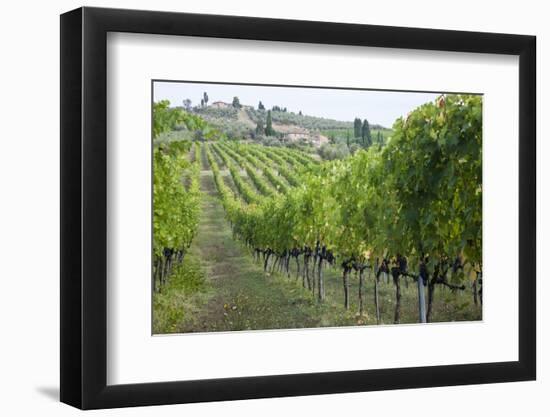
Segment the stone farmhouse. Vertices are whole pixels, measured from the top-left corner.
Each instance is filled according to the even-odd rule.
[[[228,103],[221,101],[216,101],[210,104],[211,107],[214,108],[222,109],[231,107],[232,105],[229,103]]]
[[[329,138],[323,135],[318,132],[313,132],[307,129],[298,127],[294,127],[289,129],[285,129],[284,135],[282,139],[285,142],[294,142],[302,140],[311,144],[314,146],[319,147],[324,144],[329,142]],[[278,127],[275,128],[278,129]]]

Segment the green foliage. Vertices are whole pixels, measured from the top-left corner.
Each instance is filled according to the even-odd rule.
[[[171,108],[168,99],[153,103],[153,137],[155,140],[168,141],[173,131],[184,131],[189,133],[178,134],[176,140],[186,138],[195,138],[199,140],[209,140],[215,137],[219,136],[219,131],[213,127],[198,115],[190,113],[180,108]]]
[[[153,137],[157,138],[161,133],[173,130],[177,125],[185,122],[185,112],[176,109],[172,109],[169,107],[170,103],[168,100],[163,100],[159,102],[153,103]]]
[[[206,290],[208,286],[204,272],[201,268],[200,261],[194,257],[187,256],[185,261],[175,267],[170,280],[161,292],[155,292],[153,296],[153,333],[158,334],[173,333],[181,331],[180,327],[183,322],[190,319],[193,308],[193,298],[197,294]]]
[[[190,142],[172,142],[172,143],[154,148],[153,155],[153,240],[154,256],[163,257],[163,252],[165,248],[184,251],[188,248],[195,234],[198,222],[200,197],[199,182],[200,166],[198,161],[192,164],[187,160],[187,154],[191,146]],[[185,172],[189,173],[190,181],[189,188],[185,188],[182,179]]]
[[[313,165],[317,164],[317,161],[309,155],[301,151],[288,147],[281,147],[279,148],[273,148],[273,152],[279,155],[290,164],[296,167],[309,167]]]
[[[371,132],[368,120],[366,118],[363,122],[361,129],[361,133],[362,143],[363,147],[366,148],[370,147],[372,144],[372,139]]]
[[[354,154],[359,150],[361,149],[361,145],[360,147],[357,143],[352,143],[349,147],[348,146],[349,154],[353,155]],[[337,158],[332,158],[335,159]]]
[[[482,103],[480,96],[449,95],[440,97],[436,103],[427,103],[408,115],[406,119],[398,119],[394,125],[394,133],[391,140],[382,153],[384,169],[392,174],[385,182],[400,208],[395,218],[394,233],[400,236],[403,250],[430,255],[434,260],[463,254],[469,261],[481,264],[482,214]]]
[[[364,120],[361,126],[361,134],[359,138],[354,138],[355,132],[353,128],[347,129],[328,129],[320,131],[321,134],[328,137],[331,144],[346,144],[350,149],[350,153],[353,153],[351,147],[352,145],[356,144],[365,149],[374,144],[379,145],[384,145],[392,135],[392,129],[382,128],[378,125],[374,125],[368,124],[368,131]],[[363,134],[365,135],[365,139],[363,139]],[[370,136],[370,142],[368,139]]]
[[[264,133],[265,133],[265,128],[263,122],[264,121],[259,120],[257,123],[256,130],[256,134],[260,135]]]
[[[338,144],[323,144],[318,150],[319,154],[323,160],[330,161],[338,159],[342,159],[347,157],[350,155],[351,147],[357,144],[352,144],[349,149],[345,144],[340,143]]]
[[[266,119],[266,123],[265,132],[266,136],[271,136],[275,135],[275,132],[272,125],[272,111],[270,110],[268,110]]]
[[[261,197],[247,181],[246,182],[240,172],[240,168],[246,169],[249,168],[244,158],[227,147],[219,143],[213,146],[220,157],[224,162],[225,166],[229,169],[232,179],[240,195],[246,203],[251,204],[259,202]],[[231,158],[236,161],[239,166],[238,168],[232,161]],[[265,188],[267,191],[267,185],[262,184]],[[250,175],[250,171],[247,173]]]
[[[294,171],[294,166],[281,157],[276,153],[274,148],[268,148],[261,146],[247,146],[248,152],[255,156],[268,166],[275,170],[288,182],[290,186],[297,186],[300,182],[299,178]]]
[[[233,107],[237,109],[240,109],[241,107],[241,105],[238,97],[236,95],[233,99],[232,104]]]
[[[357,140],[357,138],[361,138],[362,134],[362,124],[361,119],[357,118],[356,118],[354,120],[354,136]]]
[[[243,153],[248,163],[247,172],[258,189],[265,195],[271,195],[275,192],[287,193],[288,187],[280,178],[279,175],[275,170],[271,168],[270,164],[266,163],[262,159],[257,157],[257,154],[253,153],[250,146],[239,146],[239,150]],[[267,189],[262,192],[262,188],[266,187],[256,173],[249,173],[250,166],[262,171],[263,176],[265,176],[271,185],[272,188]]]

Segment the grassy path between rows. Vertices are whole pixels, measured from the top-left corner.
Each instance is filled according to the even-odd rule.
[[[312,295],[302,288],[300,283],[293,278],[287,278],[277,274],[271,275],[264,273],[262,266],[254,260],[249,251],[238,241],[233,238],[230,226],[224,216],[223,208],[217,194],[211,171],[203,170],[201,174],[201,188],[203,195],[201,218],[197,234],[184,262],[191,265],[191,272],[195,271],[198,264],[207,282],[191,295],[177,294],[178,288],[167,288],[166,293],[156,298],[171,298],[175,305],[169,302],[164,305],[164,309],[181,308],[188,310],[182,315],[178,314],[162,318],[163,313],[161,305],[155,303],[155,314],[159,315],[154,333],[177,332],[200,332],[257,329],[293,328],[316,327],[330,324],[322,322],[324,316],[333,316],[329,305],[318,305]],[[177,279],[173,285],[177,287]],[[182,321],[174,323],[174,319]]]

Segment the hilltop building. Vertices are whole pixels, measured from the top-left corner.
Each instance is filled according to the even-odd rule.
[[[229,103],[228,103],[221,101],[216,101],[209,105],[213,108],[215,108],[222,109],[231,107],[233,106]]]

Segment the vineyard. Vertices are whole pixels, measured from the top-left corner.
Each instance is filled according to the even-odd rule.
[[[395,123],[391,140],[385,145],[372,146],[341,160],[323,161],[308,153],[285,147],[271,147],[213,136],[207,140],[170,141],[154,147],[154,224],[153,271],[155,332],[282,328],[472,320],[481,320],[482,290],[482,243],[481,98],[473,96],[448,95],[420,107]]]

